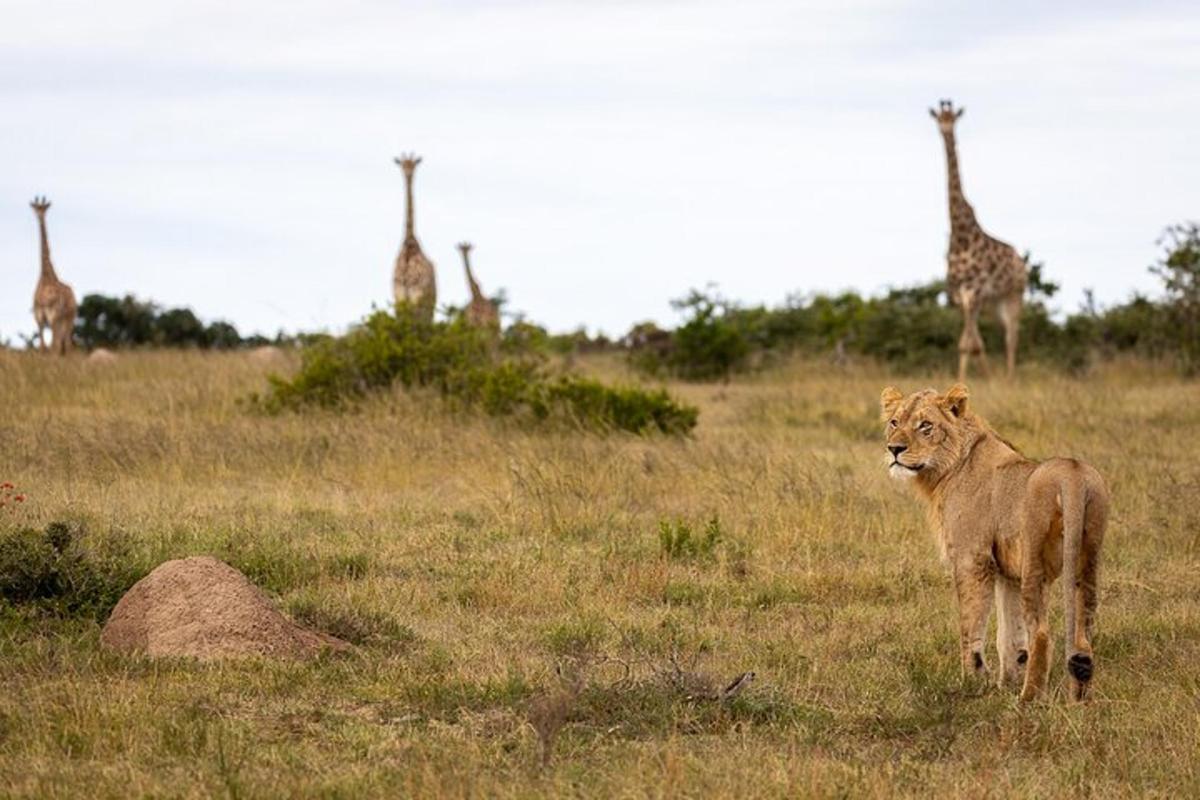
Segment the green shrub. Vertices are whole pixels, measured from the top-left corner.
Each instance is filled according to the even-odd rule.
[[[671,306],[687,314],[684,323],[673,331],[664,331],[652,322],[641,323],[630,330],[624,339],[630,365],[635,369],[649,375],[665,374],[691,381],[727,380],[731,375],[747,368],[749,356],[756,345],[749,334],[748,314],[716,295],[693,289],[684,297],[672,301]]]
[[[232,324],[220,320],[205,325],[189,308],[163,309],[151,302],[140,300],[130,295],[120,298],[90,293],[80,301],[75,328],[75,338],[85,348],[107,347],[158,346],[227,349],[256,344],[265,344],[268,340],[260,336],[242,337]]]
[[[634,328],[624,339],[631,367],[649,374],[667,373],[690,379],[722,378],[747,366],[754,355],[760,363],[768,357],[798,353],[816,356],[860,355],[908,370],[945,370],[954,360],[963,323],[959,310],[947,302],[944,281],[890,289],[879,297],[865,297],[853,292],[788,298],[783,307],[742,307],[696,291],[674,305],[690,311],[690,317],[676,331],[664,331],[646,322]],[[1151,270],[1163,280],[1164,299],[1157,301],[1136,295],[1125,303],[1099,309],[1090,298],[1084,308],[1059,319],[1047,305],[1059,288],[1045,276],[1044,265],[1024,255],[1028,268],[1027,296],[1021,319],[1020,360],[1042,362],[1070,372],[1085,371],[1096,358],[1128,353],[1153,359],[1174,358],[1186,374],[1200,372],[1200,224],[1190,223],[1170,227],[1163,236],[1164,253]],[[996,314],[987,308],[979,321],[987,352],[1002,359],[1005,335]]]
[[[303,348],[301,368],[291,380],[271,375],[269,393],[255,399],[266,411],[274,413],[313,406],[340,409],[367,395],[394,387],[433,390],[453,405],[479,409],[493,416],[522,416],[535,421],[560,420],[597,430],[614,429],[635,432],[687,433],[696,425],[698,410],[675,402],[665,391],[607,386],[597,381],[569,374],[551,375],[539,361],[500,357],[491,336],[461,320],[433,323],[421,320],[402,306],[393,314],[378,310],[344,336],[315,339]]]
[[[122,596],[144,573],[128,552],[114,541],[94,542],[81,525],[53,521],[42,531],[30,528],[13,529],[0,533],[0,598],[12,604],[34,605],[55,613],[104,619]]]
[[[672,349],[668,358],[668,364],[672,373],[680,377],[691,380],[727,379],[733,372],[744,369],[750,352],[750,344],[741,326],[735,322],[731,303],[693,289],[686,297],[672,302],[672,306],[689,314],[684,323],[674,332]]]
[[[1166,295],[1165,302],[1170,322],[1171,339],[1182,369],[1188,374],[1200,373],[1200,223],[1191,222],[1168,227],[1159,242],[1165,246],[1165,253],[1150,270],[1162,280]]]

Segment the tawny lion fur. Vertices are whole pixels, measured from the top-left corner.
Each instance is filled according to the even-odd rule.
[[[1040,463],[1027,459],[968,408],[968,390],[959,383],[944,394],[929,389],[906,396],[890,386],[881,395],[882,418],[885,423],[889,470],[893,477],[909,479],[926,504],[928,518],[953,577],[957,597],[961,661],[965,673],[987,676],[984,640],[993,599],[996,605],[1000,684],[1019,682],[1024,669],[1021,700],[1032,700],[1046,690],[1052,649],[1049,632],[1046,591],[1064,571],[1066,663],[1071,699],[1084,700],[1093,674],[1094,658],[1091,644],[1097,599],[1097,572],[1109,507],[1109,494],[1101,475],[1088,464],[1069,458],[1054,458]]]

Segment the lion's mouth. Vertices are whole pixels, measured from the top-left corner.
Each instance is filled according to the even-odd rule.
[[[915,474],[924,468],[925,464],[909,465],[905,464],[897,460],[893,460],[889,466],[889,471],[900,469],[908,473]]]

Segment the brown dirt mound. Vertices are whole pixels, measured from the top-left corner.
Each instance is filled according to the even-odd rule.
[[[310,658],[327,649],[342,651],[352,649],[348,642],[300,627],[277,610],[267,596],[238,571],[213,557],[201,556],[164,562],[132,587],[118,602],[101,634],[101,645],[122,653],[142,653],[152,656],[188,656],[206,660],[237,656],[258,655],[279,658]]]
[[[115,363],[118,359],[117,355],[111,351],[105,348],[97,348],[89,353],[85,358],[85,362],[90,365],[106,365]]]

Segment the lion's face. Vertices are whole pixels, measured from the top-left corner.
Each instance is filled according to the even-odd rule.
[[[966,388],[959,383],[944,394],[928,389],[906,396],[892,386],[884,390],[881,397],[882,418],[884,422],[888,469],[891,476],[898,479],[920,478],[925,482],[933,481],[962,458],[963,421],[968,395]]]

